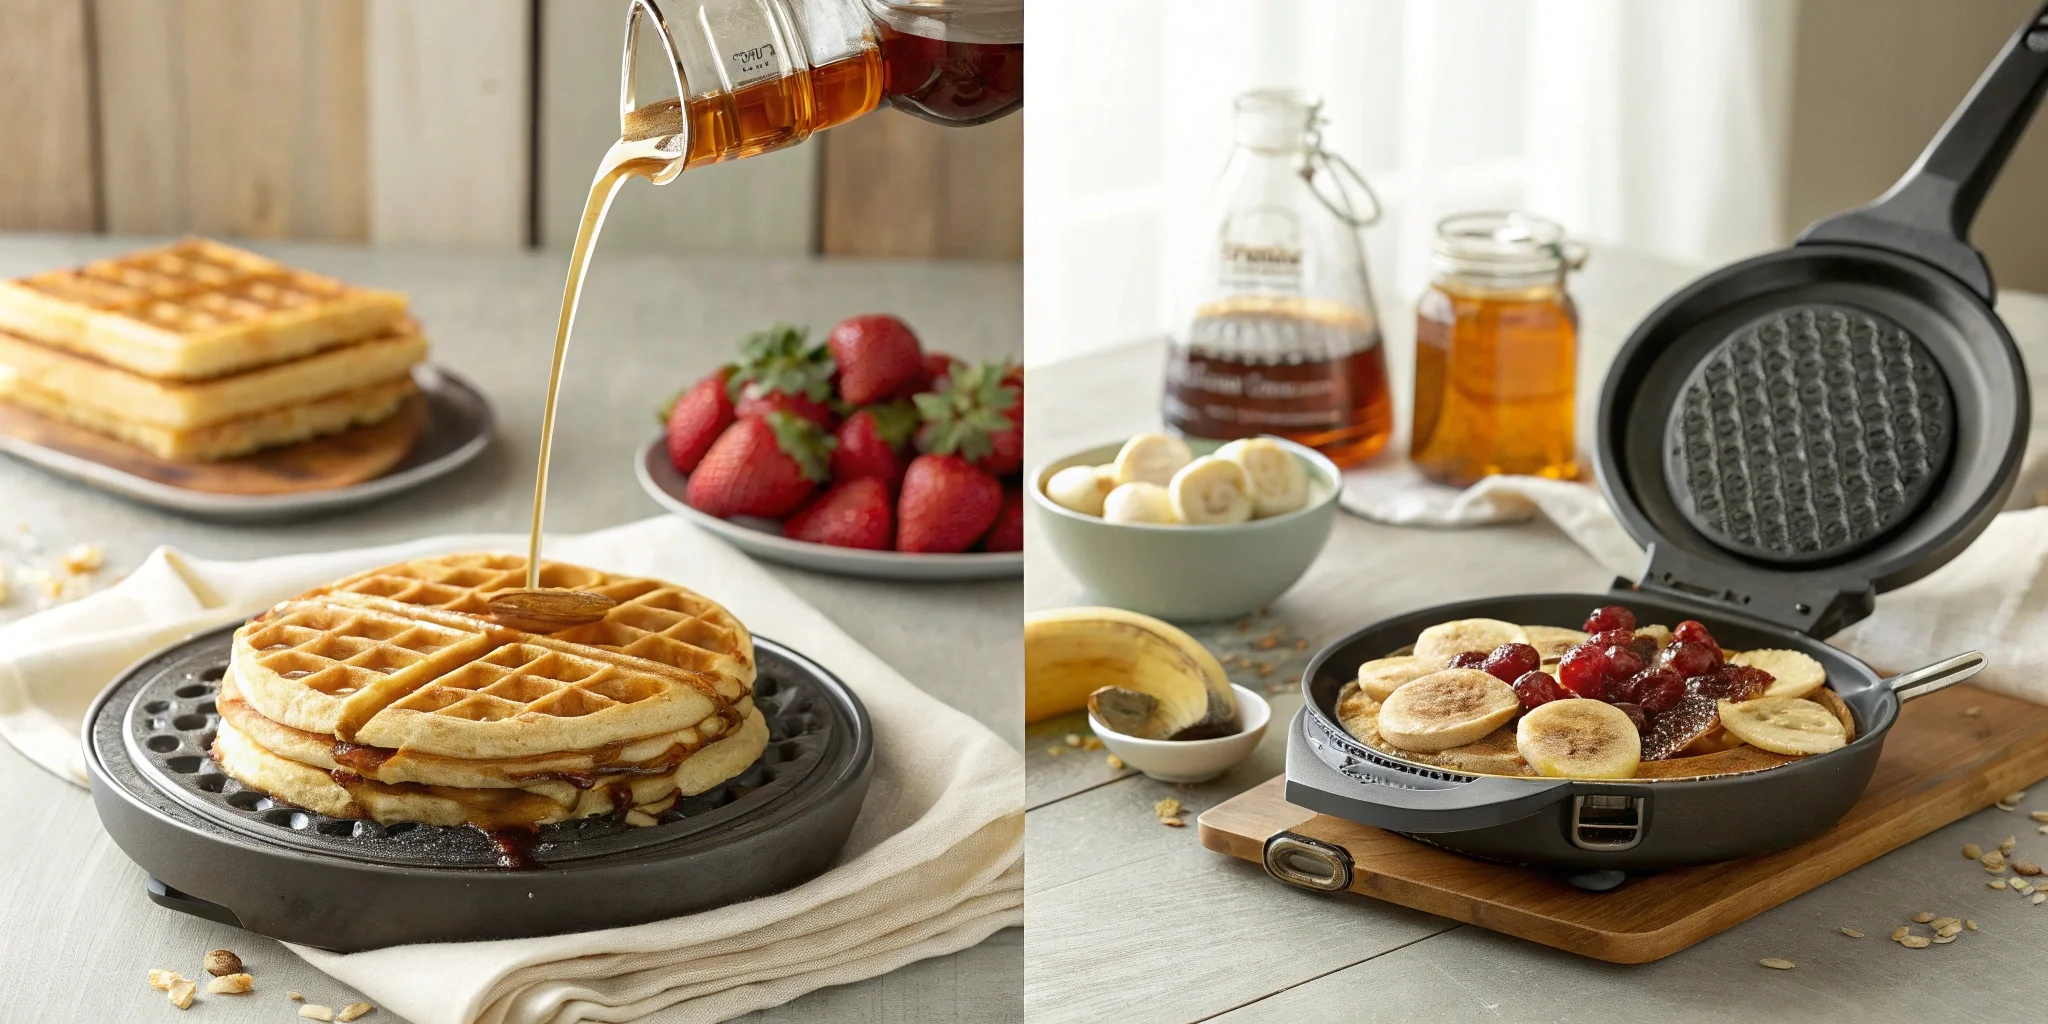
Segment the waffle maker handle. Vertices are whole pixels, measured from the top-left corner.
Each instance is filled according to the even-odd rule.
[[[1443,782],[1395,772],[1355,759],[1345,773],[1333,768],[1311,748],[1306,710],[1298,711],[1289,729],[1285,795],[1288,802],[1318,812],[1390,830],[1415,833],[1450,832],[1501,824],[1528,816],[1567,798],[1575,786],[1599,785],[1563,780],[1483,776],[1462,782]],[[1420,788],[1433,783],[1439,788]]]
[[[1917,161],[1889,191],[1867,206],[1818,221],[1799,236],[1798,243],[1845,243],[1883,248],[1932,264],[1959,279],[1989,304],[1996,297],[1990,271],[1982,255],[1967,242],[1969,228],[1982,201],[2048,88],[2048,3],[2044,5],[2019,28]]]

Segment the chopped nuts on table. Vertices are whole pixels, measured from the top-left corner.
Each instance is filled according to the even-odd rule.
[[[1979,845],[1974,843],[1970,843],[1965,845],[1962,850],[1963,856],[1968,859],[1973,860],[1977,860],[1983,856],[1983,851]]]
[[[171,982],[168,989],[168,996],[170,1001],[181,1010],[191,1007],[196,989],[195,982],[179,977]]]
[[[168,991],[170,985],[180,977],[176,972],[151,968],[147,975],[149,985],[161,991]]]
[[[253,977],[245,973],[234,973],[215,977],[210,981],[206,990],[210,994],[244,994],[253,990]]]
[[[205,955],[203,966],[206,973],[217,977],[241,973],[244,966],[239,957],[231,951],[224,949],[215,949]]]
[[[1935,915],[1931,912],[1923,912],[1913,915],[1911,920],[1915,923],[1929,923],[1935,921]]]
[[[1125,763],[1115,754],[1108,754],[1105,759],[1108,766],[1114,770],[1121,770],[1125,767]]]
[[[1926,948],[1932,941],[1929,937],[1909,934],[1902,937],[1897,941],[1908,948]]]
[[[286,997],[292,1001],[303,1001],[304,998],[302,994],[296,991],[287,990]]]
[[[1180,816],[1183,806],[1179,798],[1167,797],[1156,802],[1154,806],[1155,813],[1163,825],[1176,828],[1184,827],[1185,823]]]

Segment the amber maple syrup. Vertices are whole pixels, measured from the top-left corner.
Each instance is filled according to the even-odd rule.
[[[926,119],[954,125],[976,125],[1014,111],[1023,101],[1023,44],[986,44],[939,40],[884,29],[880,33],[880,45],[802,72],[752,83],[736,89],[663,100],[637,108],[624,116],[622,136],[601,159],[572,247],[546,392],[530,529],[527,588],[538,590],[547,483],[562,371],[589,259],[616,191],[634,176],[665,183],[691,167],[745,158],[801,142],[813,134],[854,119],[887,103]]]
[[[1392,433],[1393,414],[1383,350],[1376,327],[1368,316],[1332,303],[1288,297],[1238,296],[1200,308],[1189,326],[1185,345],[1176,345],[1168,366],[1164,408],[1168,424],[1185,435],[1224,440],[1272,433],[1319,450],[1343,467],[1367,460],[1384,448]]]
[[[1458,288],[1439,283],[1426,292],[1417,307],[1416,378],[1411,460],[1428,477],[1462,487],[1494,474],[1519,474],[1569,480],[1579,475],[1574,443],[1577,316],[1567,295],[1553,286],[1510,291]]]

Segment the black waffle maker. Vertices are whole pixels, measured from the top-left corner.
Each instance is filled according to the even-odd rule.
[[[1954,557],[1988,525],[2013,487],[2030,420],[2021,356],[1992,308],[1993,286],[1984,260],[1964,239],[1978,205],[2048,86],[2048,6],[2020,28],[1909,173],[1874,204],[1812,225],[1793,247],[1720,269],[1665,300],[1627,339],[1601,389],[1596,457],[1600,486],[1625,527],[1648,551],[1642,578],[1605,594],[1546,594],[1474,600],[1422,610],[1369,626],[1320,650],[1304,673],[1304,706],[1290,726],[1285,790],[1289,802],[1487,859],[1569,869],[1594,889],[1620,883],[1621,872],[1735,858],[1788,847],[1831,828],[1862,794],[1902,702],[1969,677],[1984,661],[1970,653],[1891,679],[1820,640],[1872,612],[1876,594],[1922,577]],[[1844,748],[1764,771],[1701,779],[1592,781],[1471,775],[1406,761],[1358,743],[1336,721],[1335,697],[1363,661],[1396,653],[1431,624],[1470,616],[1576,628],[1594,606],[1628,605],[1644,623],[1701,620],[1726,647],[1799,649],[1817,658],[1858,722],[1857,737]],[[1268,842],[1266,864],[1282,879],[1315,886],[1333,876],[1334,853],[1285,833]]]
[[[84,745],[96,810],[113,840],[147,872],[149,897],[159,905],[292,942],[344,952],[409,943],[526,937],[634,924],[690,913],[791,888],[826,869],[849,836],[869,782],[873,750],[871,724],[856,696],[825,669],[781,645],[757,636],[754,700],[770,727],[764,755],[739,776],[704,794],[682,799],[650,827],[633,827],[612,816],[574,820],[517,835],[492,836],[480,830],[330,818],[271,800],[228,777],[206,756],[219,722],[215,690],[228,665],[235,624],[189,638],[129,669],[95,700],[85,719]]]

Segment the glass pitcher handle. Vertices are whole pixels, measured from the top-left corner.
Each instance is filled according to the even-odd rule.
[[[1313,130],[1309,137],[1309,158],[1301,173],[1310,190],[1331,213],[1354,228],[1362,228],[1377,223],[1382,216],[1383,208],[1374,191],[1361,173],[1340,155],[1323,148],[1319,132]],[[1369,214],[1360,216],[1339,174],[1349,177],[1363,193],[1370,206]],[[1318,161],[1327,169],[1336,194],[1334,198],[1319,184],[1315,166]]]
[[[621,68],[620,107],[622,134],[627,131],[626,117],[640,107],[636,97],[637,46],[642,13],[653,23],[669,63],[677,89],[678,102],[684,101],[689,95],[685,74],[675,41],[657,4],[652,0],[631,0],[624,40]],[[688,132],[688,117],[682,119],[684,133]]]

